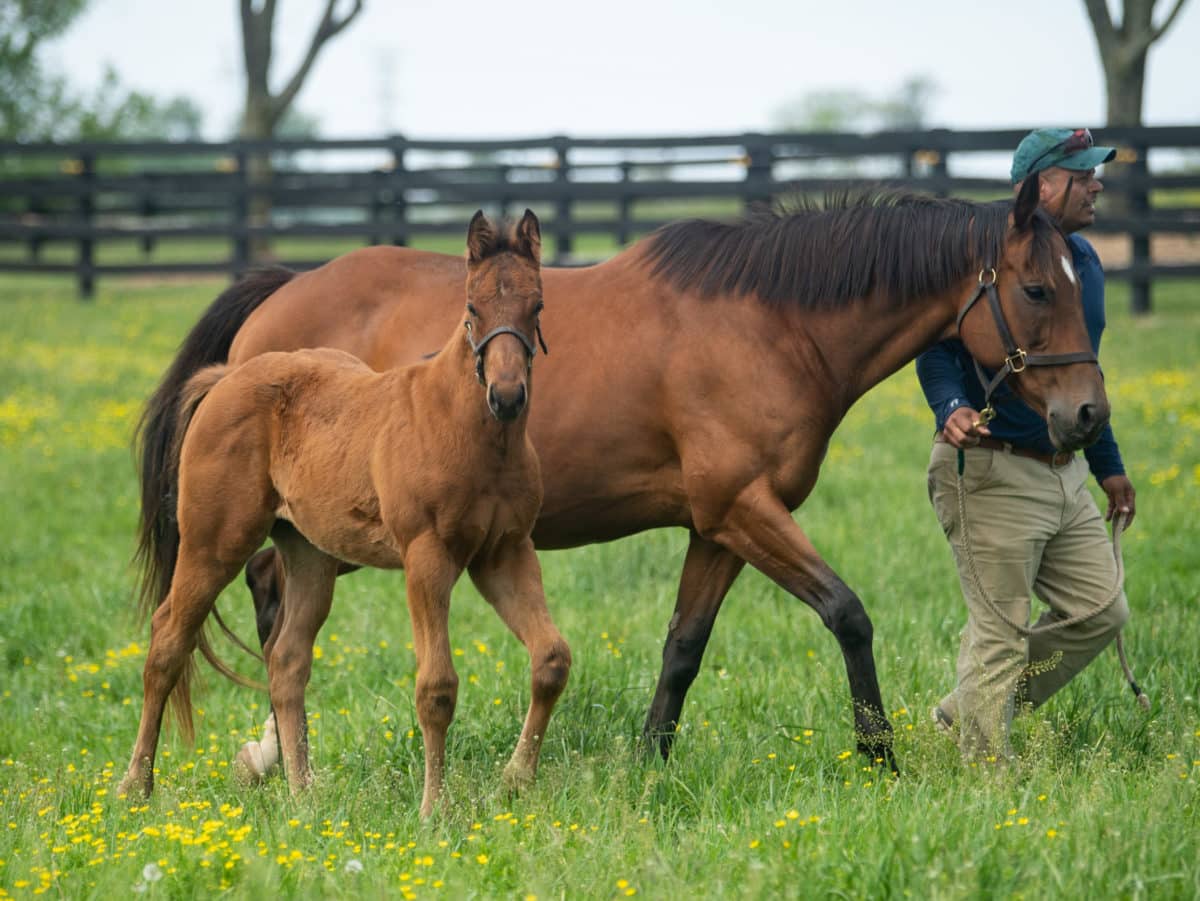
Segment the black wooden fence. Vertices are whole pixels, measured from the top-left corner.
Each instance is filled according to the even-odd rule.
[[[325,261],[319,242],[408,244],[463,234],[470,214],[478,206],[500,214],[532,207],[539,213],[554,263],[570,265],[604,254],[582,246],[598,235],[613,249],[682,214],[735,211],[785,194],[820,194],[864,183],[902,185],[934,193],[989,198],[1007,195],[1009,157],[1025,130],[960,132],[935,130],[871,134],[746,134],[677,138],[577,139],[562,137],[501,141],[417,141],[400,136],[371,140],[186,143],[0,144],[0,272],[74,273],[83,297],[92,296],[97,277],[117,274],[243,271],[269,245],[280,263],[306,269]],[[1132,281],[1134,310],[1148,310],[1154,278],[1200,275],[1200,258],[1168,265],[1151,258],[1152,236],[1200,233],[1200,126],[1094,129],[1097,141],[1120,147],[1119,164],[1105,174],[1106,191],[1124,200],[1102,216],[1094,231],[1129,235],[1132,253],[1129,265],[1109,268],[1108,275]],[[103,248],[133,242],[140,251],[115,258]],[[294,251],[295,238],[318,242],[316,252]],[[155,252],[169,243],[178,248],[171,253]]]

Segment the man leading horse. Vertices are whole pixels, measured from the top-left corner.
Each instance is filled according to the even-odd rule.
[[[938,426],[928,471],[929,496],[953,551],[968,612],[957,665],[957,686],[932,709],[938,726],[955,731],[964,755],[1000,761],[1009,755],[1009,725],[1017,707],[1040,705],[1078,673],[1116,636],[1130,613],[1123,590],[1112,596],[1118,572],[1103,521],[1122,516],[1130,524],[1135,512],[1135,496],[1110,425],[1104,427],[1098,440],[1080,455],[1059,450],[1051,442],[1044,418],[1002,386],[990,408],[973,359],[959,340],[938,343],[917,359],[917,374]],[[1066,231],[1092,348],[1098,354],[1105,321],[1103,270],[1094,248],[1077,233],[1095,222],[1095,201],[1103,188],[1095,169],[1115,156],[1114,148],[1095,146],[1090,131],[1046,128],[1032,131],[1019,144],[1012,159],[1011,176],[1016,193],[1031,176],[1040,179],[1040,203]],[[1028,635],[1011,627],[1029,620],[1031,591],[1049,606]],[[1089,470],[1109,499],[1103,518],[1087,487]],[[960,464],[965,519],[960,514],[957,468]],[[1031,305],[1046,301],[1028,290]]]

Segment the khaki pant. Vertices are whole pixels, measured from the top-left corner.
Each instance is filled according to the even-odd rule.
[[[965,450],[964,485],[969,538],[981,582],[994,604],[1014,622],[1024,624],[1029,620],[1033,592],[1049,607],[1038,619],[1037,628],[1095,609],[1110,599],[1117,575],[1111,544],[1102,515],[1087,488],[1089,470],[1081,454],[1060,468],[1000,450],[973,448]],[[1117,634],[1130,613],[1123,591],[1103,613],[1075,625],[1026,639],[998,618],[979,593],[966,561],[956,488],[957,450],[939,441],[933,447],[928,473],[929,496],[953,551],[968,612],[958,657],[956,689],[939,703],[942,713],[958,727],[960,747],[967,756],[1008,756],[1008,730],[1016,703],[1039,706],[1087,665]]]

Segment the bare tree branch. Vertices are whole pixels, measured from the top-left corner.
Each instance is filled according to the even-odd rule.
[[[1184,4],[1186,0],[1177,0],[1171,11],[1161,25],[1153,30],[1151,41],[1152,43],[1160,39],[1171,26]]]
[[[302,86],[319,52],[324,44],[343,30],[363,10],[363,0],[355,0],[354,5],[345,16],[339,19],[334,15],[338,0],[327,0],[325,11],[314,33],[306,55],[284,89],[271,101],[271,118],[277,122],[290,105]]]

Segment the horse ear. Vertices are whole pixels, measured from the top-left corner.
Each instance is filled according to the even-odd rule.
[[[519,250],[536,262],[540,264],[541,254],[541,237],[539,220],[533,212],[527,208],[516,230]]]
[[[493,225],[481,208],[473,216],[469,225],[467,239],[467,263],[478,263],[485,258],[494,246],[496,239],[496,232]]]
[[[1013,221],[1014,228],[1019,231],[1027,230],[1040,201],[1040,175],[1035,172],[1026,177],[1020,190],[1014,206]]]

